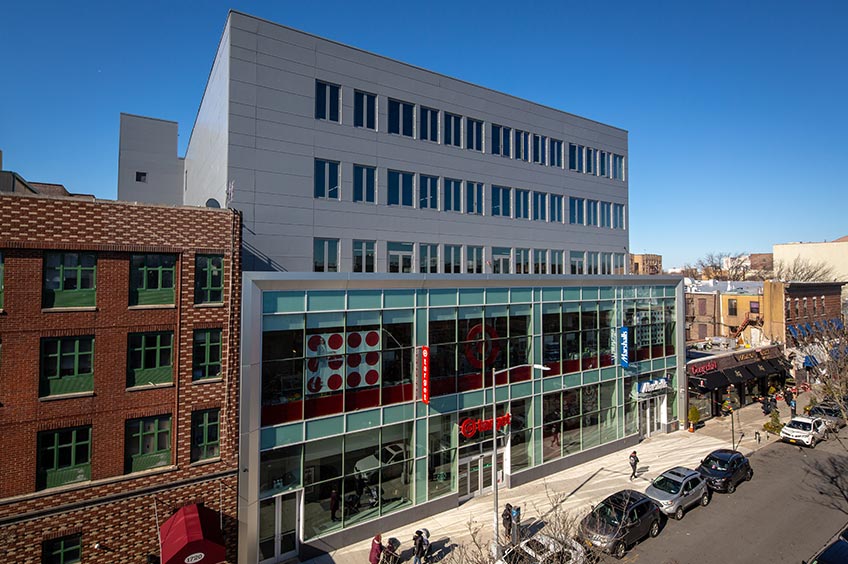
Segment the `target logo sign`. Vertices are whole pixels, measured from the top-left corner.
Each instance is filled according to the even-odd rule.
[[[307,393],[312,394],[337,391],[345,387],[349,389],[379,385],[381,378],[380,368],[381,360],[380,348],[381,342],[379,331],[375,330],[317,334],[307,336],[306,361],[306,371]]]
[[[498,341],[498,334],[494,327],[482,324],[477,324],[469,330],[465,340],[470,342],[465,347],[465,355],[468,362],[471,366],[478,369],[482,369],[484,361],[486,366],[493,366],[494,363],[500,351],[500,345]]]
[[[430,398],[430,350],[428,346],[423,346],[421,355],[422,379],[422,402],[425,404],[429,404]]]

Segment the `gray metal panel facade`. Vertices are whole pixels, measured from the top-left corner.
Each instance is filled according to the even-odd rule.
[[[623,156],[627,164],[627,131],[621,130],[239,13],[232,12],[223,41],[229,41],[229,100],[228,175],[233,187],[232,205],[244,211],[245,270],[271,269],[312,271],[313,238],[340,239],[339,270],[352,271],[352,240],[376,240],[377,272],[386,272],[386,241],[486,246],[486,260],[491,246],[564,250],[566,266],[569,250],[624,253],[629,245],[628,230],[568,224],[569,196],[623,204],[627,218],[628,182],[568,170],[568,143],[574,143]],[[484,183],[484,215],[386,205],[389,169],[416,173],[413,201],[418,206],[418,173],[439,177],[440,201],[444,177]],[[564,141],[562,169],[490,154],[492,123],[523,130],[533,133]],[[491,185],[530,190],[542,192],[564,196],[563,223],[491,216]],[[484,152],[480,152],[443,144],[445,112],[484,121]],[[316,157],[341,163],[340,199],[316,199],[313,195],[313,168]],[[315,119],[315,79],[341,86],[340,123]],[[390,98],[415,104],[416,139],[388,133],[388,102]],[[376,204],[352,202],[353,164],[377,166]],[[377,94],[377,131],[353,127],[354,90]],[[439,142],[418,140],[418,112],[422,106],[439,110]],[[198,186],[189,182],[185,202],[200,203],[191,193]],[[208,90],[224,88],[222,82],[209,83],[205,97],[219,97]],[[190,146],[188,155],[194,160],[198,152]]]

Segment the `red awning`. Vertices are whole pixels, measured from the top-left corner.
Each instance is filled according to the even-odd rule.
[[[161,548],[161,564],[216,564],[227,561],[223,535],[220,528],[218,513],[201,505],[193,504],[181,508],[160,526]]]

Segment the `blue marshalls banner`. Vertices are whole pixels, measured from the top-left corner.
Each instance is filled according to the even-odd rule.
[[[624,326],[619,329],[619,363],[624,368],[629,368],[629,327]]]

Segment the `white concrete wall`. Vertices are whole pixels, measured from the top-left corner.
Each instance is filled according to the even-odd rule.
[[[178,123],[154,118],[121,113],[120,118],[118,193],[118,200],[177,205],[182,204],[183,160],[178,157],[177,145],[178,137]],[[146,182],[136,181],[137,172],[146,173]]]
[[[245,244],[264,256],[254,262],[246,255],[245,270],[269,268],[303,271],[312,270],[313,237],[340,238],[341,270],[351,270],[353,238],[377,240],[377,271],[385,271],[386,241],[558,249],[567,251],[580,249],[624,254],[629,245],[628,231],[567,224],[569,196],[627,204],[629,183],[567,170],[569,141],[626,156],[628,132],[238,13],[231,13],[219,58],[230,40],[229,137],[228,170],[235,187],[232,205],[244,212]],[[485,183],[485,214],[490,213],[489,191],[492,184],[564,195],[565,201],[565,224],[386,206],[387,168]],[[387,98],[393,98],[442,111],[485,121],[485,153],[387,134]],[[564,141],[564,168],[549,167],[490,154],[492,122]],[[313,165],[315,157],[341,162],[341,202],[313,198]],[[341,124],[314,119],[315,78],[342,86]],[[377,205],[351,202],[353,163],[378,167]],[[377,94],[378,132],[353,127],[353,89]],[[210,99],[218,101],[226,89],[213,68],[196,129]],[[189,180],[187,203],[195,200],[196,181],[191,180],[194,162],[188,162]],[[217,143],[201,150],[193,137],[188,157],[219,148]]]
[[[196,205],[205,206],[210,198],[216,200],[221,207],[227,207],[228,161],[228,137],[230,82],[230,24],[228,20],[221,39],[192,131],[186,153],[184,196],[182,201],[187,205]],[[253,185],[237,187],[234,193],[245,194],[252,192]]]
[[[798,258],[814,263],[824,263],[832,267],[836,276],[842,281],[848,281],[848,241],[840,242],[800,243],[777,244],[773,246],[773,254],[775,267],[779,261],[789,266]]]

